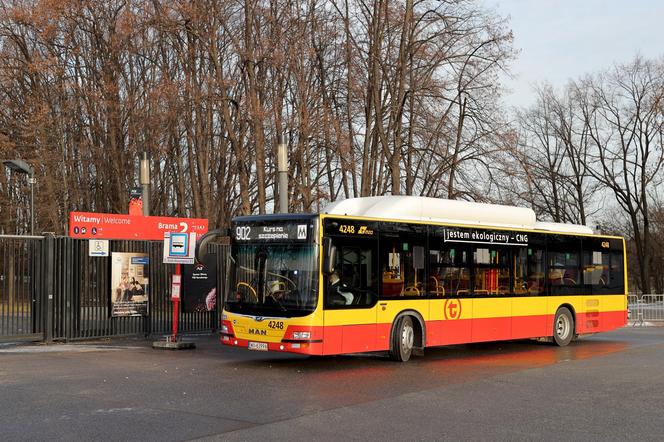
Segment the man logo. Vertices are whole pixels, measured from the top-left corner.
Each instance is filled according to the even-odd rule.
[[[249,334],[259,335],[263,336],[267,336],[267,331],[258,329],[249,328],[248,331]]]
[[[307,237],[307,225],[298,225],[297,228],[297,239],[306,239]]]

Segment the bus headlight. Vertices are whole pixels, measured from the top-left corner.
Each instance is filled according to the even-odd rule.
[[[311,332],[307,331],[304,331],[298,332],[297,331],[293,333],[293,338],[301,340],[310,339],[311,335]]]
[[[221,327],[221,332],[224,333],[228,333],[228,326],[224,324],[222,324]]]

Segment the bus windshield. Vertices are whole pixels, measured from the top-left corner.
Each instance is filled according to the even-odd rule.
[[[230,312],[264,316],[285,317],[304,316],[312,312],[316,307],[318,296],[317,290],[318,284],[317,248],[311,244],[284,243],[278,244],[251,244],[243,243],[234,245],[231,255],[232,271],[232,285],[226,303],[226,309]]]

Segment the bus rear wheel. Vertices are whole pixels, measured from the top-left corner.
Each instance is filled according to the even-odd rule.
[[[404,362],[409,360],[413,351],[415,337],[415,333],[412,320],[410,316],[403,316],[398,321],[393,333],[390,349],[390,355],[393,360]]]
[[[565,307],[560,307],[556,313],[553,326],[553,339],[556,345],[563,347],[570,343],[574,336],[574,330],[575,330],[573,317],[569,309]]]

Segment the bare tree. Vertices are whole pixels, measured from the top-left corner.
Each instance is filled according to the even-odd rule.
[[[515,161],[520,167],[520,175],[528,192],[524,197],[527,202],[541,217],[558,222],[570,222],[584,224],[588,223],[588,215],[597,210],[588,207],[598,187],[598,182],[592,178],[587,169],[590,142],[589,131],[582,116],[577,98],[579,89],[574,85],[570,85],[560,94],[556,94],[551,86],[544,85],[536,88],[537,101],[531,108],[516,112],[516,122],[519,128],[518,144],[512,147]]]
[[[7,0],[0,4],[0,151],[2,157],[21,157],[37,168],[38,227],[64,233],[69,211],[126,212],[129,189],[136,184],[138,152],[151,153],[154,190],[151,203],[154,214],[207,217],[213,226],[227,226],[233,215],[270,212],[274,198],[276,138],[282,133],[288,136],[291,211],[312,211],[337,198],[383,194],[387,192],[463,198],[482,198],[475,170],[487,170],[488,156],[504,128],[498,105],[500,90],[495,76],[514,55],[505,20],[472,1],[408,0],[402,3],[383,0],[311,0],[303,3],[290,0],[195,1],[133,0],[50,2]],[[0,176],[1,219],[0,227],[4,232],[26,231],[25,189],[19,178],[3,172]]]
[[[664,98],[664,78],[662,65],[637,57],[632,63],[618,66],[603,74],[585,79],[580,86],[583,93],[580,98],[582,111],[594,147],[588,166],[589,172],[613,194],[617,203],[629,218],[639,269],[639,288],[644,292],[649,292],[651,287],[650,274],[652,254],[651,221],[651,205],[653,193],[662,180],[662,166],[664,162],[664,116],[662,103]]]

